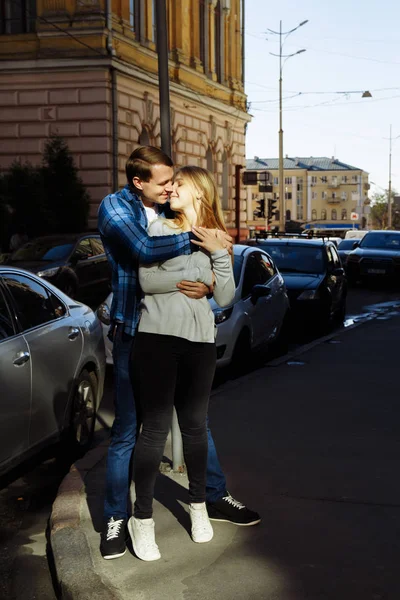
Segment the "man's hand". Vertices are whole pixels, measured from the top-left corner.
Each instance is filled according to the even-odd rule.
[[[196,299],[200,299],[210,294],[210,289],[207,285],[203,284],[205,283],[186,281],[185,280],[177,284],[177,288],[185,295],[190,298]]]

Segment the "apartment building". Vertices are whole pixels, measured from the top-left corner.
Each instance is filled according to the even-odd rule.
[[[331,229],[345,229],[351,227],[364,228],[367,223],[369,208],[368,191],[370,187],[368,180],[368,173],[361,169],[342,162],[336,158],[319,157],[293,158],[286,156],[284,160],[285,221],[296,221],[302,228]],[[248,225],[254,229],[276,228],[279,224],[279,159],[255,158],[246,160],[246,172],[258,173],[257,178],[253,174],[253,183],[247,186],[247,211]],[[267,207],[269,198],[277,200],[277,211],[273,216],[271,223],[267,223]],[[265,207],[264,211],[259,211],[260,205]],[[351,219],[352,214],[357,216],[356,220]]]
[[[124,168],[127,157],[140,144],[161,145],[155,0],[2,0],[0,13],[0,169],[6,170],[14,160],[39,162],[46,139],[54,133],[65,138],[73,154],[81,176],[91,195],[91,226],[95,225],[98,204],[107,193],[125,184]],[[168,25],[172,152],[176,165],[194,164],[209,168],[215,174],[220,191],[227,225],[234,235],[238,223],[246,231],[245,189],[235,190],[235,165],[245,165],[245,128],[250,119],[247,112],[243,81],[243,46],[242,31],[244,0],[166,0]]]

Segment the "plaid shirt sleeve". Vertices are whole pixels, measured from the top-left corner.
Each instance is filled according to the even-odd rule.
[[[129,253],[133,261],[143,264],[162,261],[184,254],[191,254],[190,239],[188,233],[158,237],[150,237],[145,228],[140,222],[140,218],[136,217],[128,203],[117,194],[111,194],[104,199],[100,207],[98,224],[101,235],[114,245]]]

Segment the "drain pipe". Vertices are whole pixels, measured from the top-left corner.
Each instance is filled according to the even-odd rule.
[[[118,106],[117,83],[117,73],[115,68],[111,63],[110,70],[111,96],[112,126],[112,181],[113,191],[118,190]],[[108,54],[112,59],[115,55],[115,50],[113,46],[112,35],[112,0],[106,0],[106,16],[107,38],[106,45]]]

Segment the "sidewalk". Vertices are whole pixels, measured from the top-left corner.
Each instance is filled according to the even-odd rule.
[[[208,544],[194,544],[190,538],[185,475],[170,473],[160,475],[157,486],[154,516],[162,559],[153,563],[142,562],[129,552],[119,559],[108,561],[102,559],[99,549],[107,445],[98,446],[73,467],[60,488],[52,513],[51,543],[63,598],[78,600],[328,600],[400,600],[400,480],[398,476],[400,453],[400,407],[398,395],[400,316],[393,315],[336,334],[333,339],[307,349],[293,359],[293,365],[278,361],[241,379],[224,384],[213,393],[209,411],[213,433],[232,495],[261,513],[263,520],[259,526],[245,528],[223,523],[213,523],[215,538]]]

